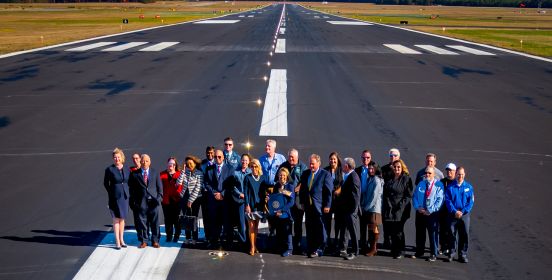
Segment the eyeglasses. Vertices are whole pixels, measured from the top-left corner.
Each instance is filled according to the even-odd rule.
[[[425,172],[426,175],[432,175],[434,173],[430,172]]]
[[[231,143],[226,143],[223,145],[228,146],[233,146],[233,144]]]
[[[224,157],[222,156],[216,156],[216,158],[221,159]]]
[[[397,157],[400,155],[396,154],[391,154],[388,156],[393,157]]]
[[[362,157],[362,159],[371,159],[371,157]]]

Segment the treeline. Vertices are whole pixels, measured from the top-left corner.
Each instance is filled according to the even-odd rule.
[[[500,7],[539,7],[543,8],[548,7],[552,7],[552,0],[485,0],[375,0],[373,1],[365,1],[380,4],[405,4],[409,5],[413,4],[420,5],[439,5],[462,6],[477,6]]]

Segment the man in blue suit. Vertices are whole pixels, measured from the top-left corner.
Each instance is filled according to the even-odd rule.
[[[160,231],[159,220],[159,210],[163,195],[163,191],[162,182],[157,171],[150,167],[151,161],[150,156],[144,153],[141,157],[141,168],[132,172],[128,182],[129,186],[130,197],[129,204],[137,218],[135,220],[135,225],[140,243],[139,248],[146,248],[148,239],[148,226],[151,231],[151,240],[153,248],[159,248]]]
[[[229,190],[233,185],[234,168],[230,165],[224,162],[224,153],[220,150],[215,150],[215,164],[208,167],[205,174],[205,185],[207,192],[207,201],[209,212],[207,224],[209,228],[207,239],[210,241],[209,248],[216,248],[221,244],[219,242],[223,226],[224,224],[224,231],[226,235],[227,242],[232,242],[233,229],[228,225],[231,225],[229,209],[228,205],[231,201],[231,190]]]
[[[302,207],[305,211],[307,247],[308,256],[311,258],[322,256],[326,245],[327,236],[322,219],[322,213],[327,214],[330,210],[333,188],[333,182],[330,172],[320,168],[321,163],[320,156],[314,153],[310,157],[310,169],[303,172],[301,179],[300,196]]]

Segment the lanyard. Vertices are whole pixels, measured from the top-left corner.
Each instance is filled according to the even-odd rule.
[[[427,198],[429,198],[430,195],[432,190],[435,183],[435,180],[432,180],[432,182],[428,189],[426,189],[425,196]]]

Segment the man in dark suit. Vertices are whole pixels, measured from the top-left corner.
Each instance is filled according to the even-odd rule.
[[[232,166],[224,163],[224,153],[220,150],[215,150],[215,164],[210,166],[206,169],[205,180],[205,186],[207,191],[207,195],[209,214],[209,221],[207,222],[209,229],[209,236],[206,236],[210,243],[208,247],[215,248],[221,244],[219,242],[223,226],[223,224],[228,243],[232,241],[233,230],[230,226],[231,224],[228,204],[232,201],[231,192],[227,190],[233,186],[233,178],[234,170]]]
[[[342,167],[344,180],[341,189],[341,197],[343,209],[339,212],[343,215],[342,220],[344,222],[340,231],[340,238],[342,257],[348,260],[354,259],[359,253],[358,239],[359,233],[359,219],[358,214],[360,202],[360,179],[358,175],[354,170],[355,166],[355,161],[351,158],[345,158],[344,163]],[[349,238],[350,236],[353,251],[347,255],[347,250],[349,242]],[[349,235],[344,234],[346,229],[348,231]]]
[[[327,237],[322,218],[322,215],[330,212],[331,203],[333,188],[333,181],[330,173],[320,167],[321,161],[319,155],[313,153],[310,157],[309,170],[303,172],[300,182],[300,195],[302,207],[305,210],[306,220],[307,250],[309,258],[321,257],[325,248]]]
[[[141,157],[141,168],[133,171],[129,179],[130,201],[130,206],[137,217],[135,220],[135,225],[140,243],[139,248],[146,248],[148,239],[148,226],[151,231],[151,240],[153,248],[159,248],[160,231],[159,220],[159,209],[162,201],[163,193],[162,181],[157,171],[150,167],[151,161],[150,156],[144,153]]]

